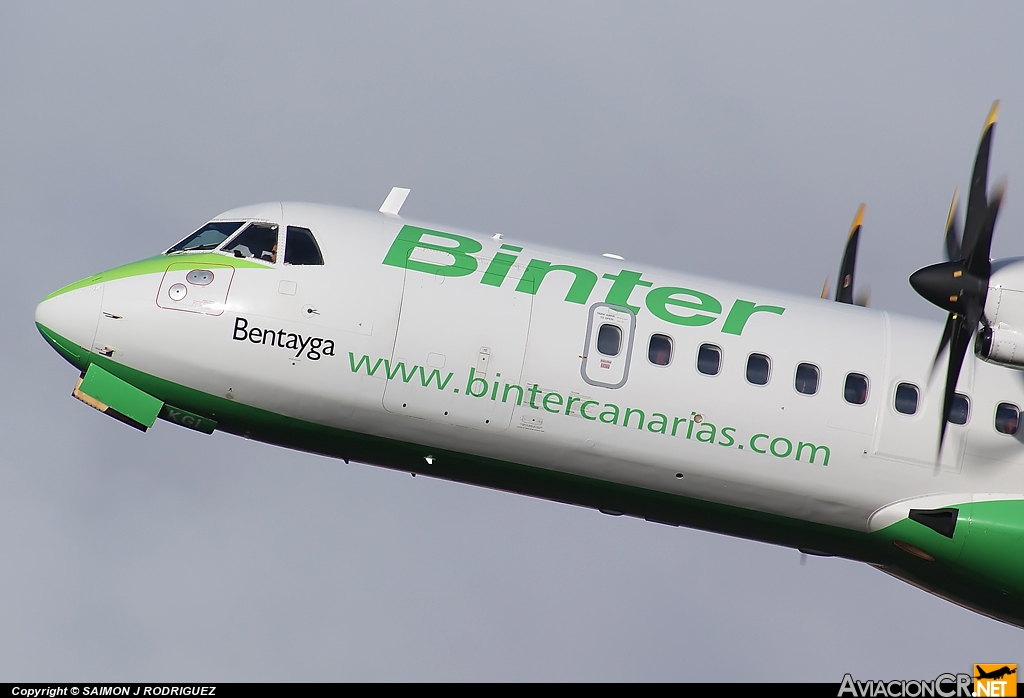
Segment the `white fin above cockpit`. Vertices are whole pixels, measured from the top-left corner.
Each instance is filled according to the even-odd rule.
[[[410,192],[408,188],[393,187],[379,209],[381,213],[397,216]]]

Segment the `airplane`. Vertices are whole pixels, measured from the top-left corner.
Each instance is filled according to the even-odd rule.
[[[1024,257],[990,261],[990,246],[1004,188],[987,189],[988,162],[998,102],[984,123],[961,235],[956,197],[945,226],[947,261],[916,271],[909,281],[922,296],[948,312],[946,325],[896,315],[854,302],[853,269],[863,210],[857,213],[842,267],[835,302],[683,274],[607,255],[576,254],[519,240],[405,219],[399,214],[410,190],[395,187],[377,212],[306,203],[276,202],[237,208],[219,215],[158,255],[83,278],[48,295],[35,310],[36,327],[51,347],[80,372],[72,395],[109,416],[146,431],[159,419],[207,434],[219,431],[307,452],[556,501],[673,526],[684,526],[862,562],[963,607],[1024,628],[1024,435],[1019,428],[1024,396]],[[942,389],[932,375],[945,363]]]
[[[976,679],[991,679],[998,680],[1016,673],[1016,668],[1011,668],[1005,665],[990,672],[985,671],[976,666]]]

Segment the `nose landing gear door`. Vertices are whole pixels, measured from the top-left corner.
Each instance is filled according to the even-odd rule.
[[[613,388],[621,387],[627,380],[635,329],[635,315],[628,309],[601,303],[591,306],[586,342],[581,369],[583,380],[592,385]]]

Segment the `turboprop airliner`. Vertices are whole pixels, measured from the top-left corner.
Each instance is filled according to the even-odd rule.
[[[945,326],[854,304],[853,268],[862,215],[854,220],[834,299],[803,297],[660,269],[611,255],[591,256],[404,218],[399,214],[409,190],[395,188],[376,212],[302,203],[269,203],[228,210],[158,255],[82,279],[50,294],[37,307],[35,321],[44,339],[80,373],[72,395],[127,425],[146,431],[159,419],[207,434],[216,430],[294,449],[568,503],[672,526],[691,527],[862,562],[981,614],[1024,627],[1024,380],[1024,258],[990,261],[990,248],[1003,188],[987,186],[987,169],[997,107],[984,126],[961,228],[955,199],[945,228],[947,259],[913,274],[913,288],[948,313]]]

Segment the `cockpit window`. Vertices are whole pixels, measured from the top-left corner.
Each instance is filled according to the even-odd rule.
[[[244,222],[210,222],[168,250],[167,254],[179,252],[211,250],[216,248],[230,236],[243,226]]]
[[[223,248],[224,252],[232,253],[237,257],[258,259],[270,263],[276,263],[277,259],[278,226],[264,223],[253,223]]]
[[[310,230],[299,227],[287,226],[287,236],[284,263],[290,265],[324,265],[323,259],[317,243]]]

